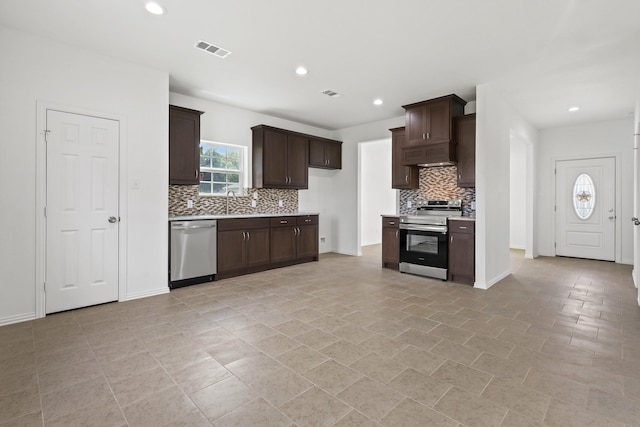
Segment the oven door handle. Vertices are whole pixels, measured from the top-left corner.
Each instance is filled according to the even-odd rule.
[[[427,225],[405,224],[401,223],[399,228],[403,230],[414,231],[420,231],[433,232],[445,234],[447,233],[447,226]]]

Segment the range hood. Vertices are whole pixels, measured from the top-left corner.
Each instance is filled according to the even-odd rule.
[[[456,151],[456,144],[449,142],[442,142],[444,143],[428,144],[402,147],[402,157],[404,165],[416,165],[420,167],[430,167],[451,166],[457,164]]]

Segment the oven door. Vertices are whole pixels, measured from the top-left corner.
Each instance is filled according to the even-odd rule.
[[[447,254],[448,250],[447,243],[447,226],[437,226],[406,224],[400,224],[400,262],[420,265],[442,269],[447,269]]]

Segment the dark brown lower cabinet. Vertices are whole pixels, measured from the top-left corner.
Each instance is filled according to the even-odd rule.
[[[318,260],[318,215],[303,215],[299,216],[253,218],[238,218],[218,220],[217,260],[218,264],[216,279],[236,276],[298,263]]]
[[[450,281],[466,284],[473,285],[475,281],[475,221],[461,220],[450,220],[448,225],[449,239],[448,268],[448,276]]]
[[[399,217],[383,216],[382,219],[382,267],[384,268],[399,269],[399,254],[400,250],[399,245]]]

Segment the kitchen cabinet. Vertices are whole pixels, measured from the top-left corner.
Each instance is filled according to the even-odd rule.
[[[312,137],[309,141],[309,167],[328,169],[341,169],[341,148],[342,142],[320,138]]]
[[[253,188],[308,189],[309,140],[307,136],[263,125],[252,127],[253,137],[252,151],[253,177]]]
[[[450,220],[448,224],[449,241],[448,256],[448,277],[450,281],[473,285],[475,280],[475,221],[471,220]]]
[[[458,171],[457,182],[458,187],[475,187],[475,166],[476,160],[475,151],[476,145],[475,141],[476,129],[476,113],[463,116],[459,116],[454,119],[454,130],[457,148],[457,167]]]
[[[449,164],[455,162],[455,150],[452,125],[452,118],[463,115],[466,102],[454,94],[442,97],[403,106],[405,112],[406,144],[402,151],[404,165],[415,165],[422,164],[426,165],[441,164]]]
[[[270,264],[270,218],[250,218],[248,219],[228,219],[218,220],[218,248],[217,252],[218,276],[231,272],[243,270],[249,272],[255,268]]]
[[[395,216],[382,216],[382,268],[389,268],[397,270],[399,269],[399,256],[400,252],[399,241],[399,217]]]
[[[202,112],[181,107],[170,105],[169,108],[169,184],[186,185],[195,185],[199,184],[200,159],[200,116]]]
[[[285,262],[295,260],[301,260],[306,258],[313,259],[318,259],[318,215],[311,215],[309,216],[299,216],[275,217],[271,219],[271,263]]]
[[[402,150],[405,145],[406,138],[405,127],[401,127],[390,129],[392,136],[392,189],[415,189],[419,188],[419,170],[417,166],[406,166],[402,164]]]

